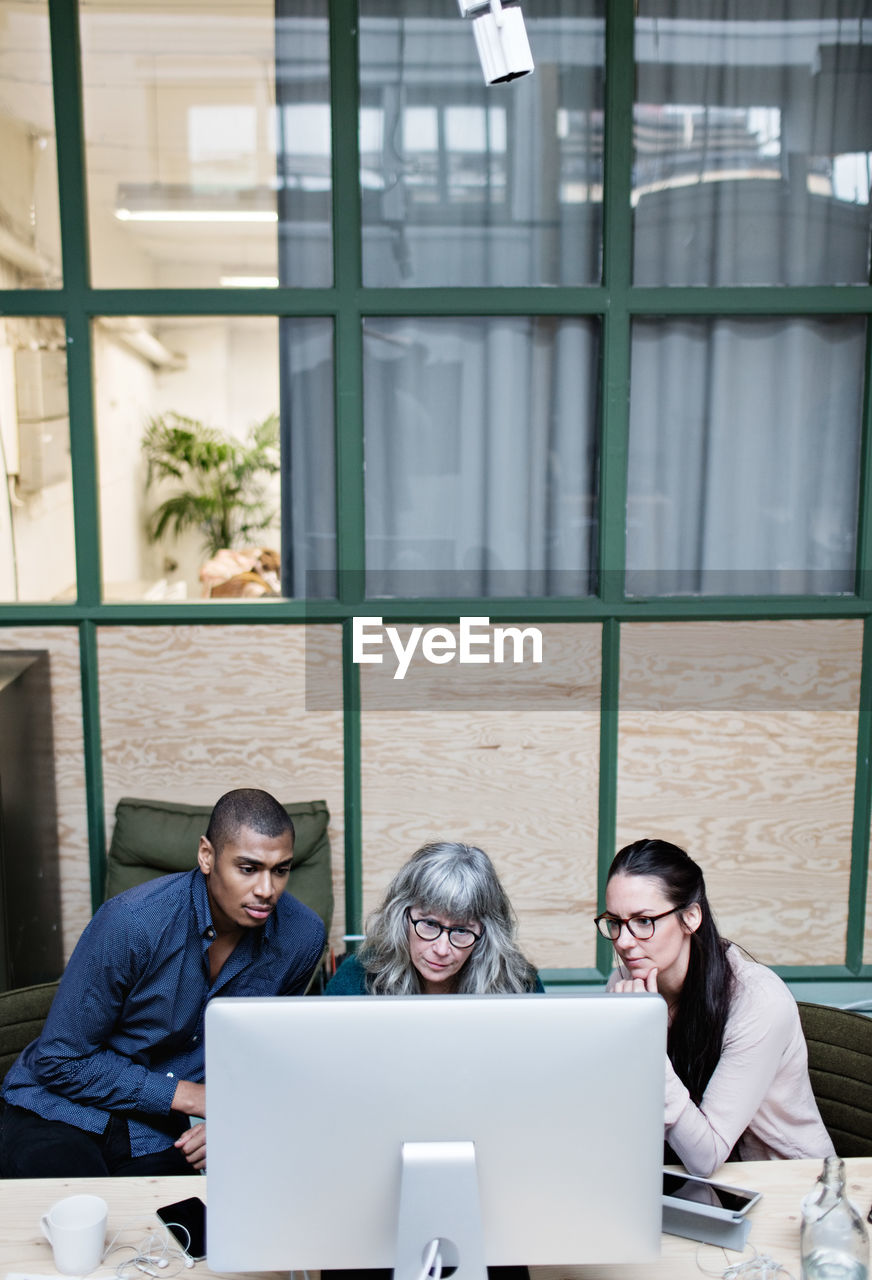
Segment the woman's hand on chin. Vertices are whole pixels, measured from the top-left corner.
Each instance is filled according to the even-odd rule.
[[[632,993],[641,992],[658,993],[658,987],[657,983],[658,971],[657,967],[652,967],[644,977],[623,978],[617,981],[612,989],[615,993]]]

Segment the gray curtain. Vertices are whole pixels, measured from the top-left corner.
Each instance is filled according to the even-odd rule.
[[[869,282],[869,166],[872,144],[872,27],[859,0],[797,5],[780,0],[752,7],[738,0],[641,0],[637,34],[638,90],[635,111],[634,282],[646,285],[836,285]],[[797,317],[638,320],[633,327],[627,540],[627,590],[634,595],[686,593],[727,594],[852,592],[854,582],[865,332],[863,319]]]
[[[519,318],[403,320],[380,318],[367,321],[364,333],[367,591],[373,596],[467,596],[586,595],[593,589],[596,455],[595,431],[599,349],[598,323],[592,321]]]
[[[632,595],[709,594],[815,594],[852,591],[856,533],[865,325],[862,319],[756,319],[637,321],[633,333],[627,536],[627,592]]]

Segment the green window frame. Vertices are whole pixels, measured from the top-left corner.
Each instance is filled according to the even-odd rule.
[[[638,621],[862,618],[864,633],[855,780],[848,926],[844,966],[782,969],[792,981],[872,981],[872,964],[863,955],[872,782],[872,345],[867,331],[855,595],[844,596],[624,599],[625,527],[628,451],[630,332],[635,316],[850,315],[872,318],[872,286],[794,287],[635,287],[631,281],[631,195],[634,12],[627,0],[606,0],[605,155],[603,282],[597,287],[500,288],[361,288],[360,203],[358,184],[356,0],[329,0],[332,122],[334,284],[324,289],[94,289],[89,282],[78,0],[49,0],[64,282],[61,290],[0,290],[0,308],[8,315],[61,317],[67,332],[74,520],[78,598],[71,604],[0,604],[0,625],[77,626],[80,638],[87,797],[93,904],[100,901],[105,855],[96,627],[117,625],[341,623],[343,631],[346,919],[350,934],[361,928],[361,748],[359,671],[351,662],[351,620],[363,604],[364,495],[363,490],[362,318],[380,316],[586,315],[599,318],[602,326],[602,405],[599,492],[598,595],[579,599],[378,601],[384,621],[453,622],[461,615],[486,612],[494,622],[555,621],[602,625],[602,659],[598,855],[600,888],[615,849],[620,638],[622,625]],[[97,316],[131,316],[325,316],[334,323],[337,550],[339,593],[337,600],[281,600],[265,609],[256,602],[197,603],[102,603],[90,322]],[[555,984],[601,983],[609,967],[610,944],[599,938],[596,970],[545,972]]]

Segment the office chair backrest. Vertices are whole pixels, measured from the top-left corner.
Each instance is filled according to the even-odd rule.
[[[125,797],[116,806],[114,827],[108,853],[104,898],[109,898],[122,891],[161,875],[193,869],[196,865],[199,836],[205,832],[212,806]],[[328,831],[329,813],[324,800],[284,804],[295,825],[294,859],[287,890],[320,916],[329,934],[334,904]]]
[[[0,1082],[21,1051],[40,1033],[58,985],[57,981],[16,989],[0,993]]]
[[[872,1019],[860,1013],[812,1003],[798,1002],[800,1017],[808,1048],[810,1077],[814,1094],[824,1123],[840,1156],[872,1156]]]

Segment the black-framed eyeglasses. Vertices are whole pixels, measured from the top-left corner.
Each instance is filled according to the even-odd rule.
[[[629,918],[622,918],[606,913],[599,914],[594,920],[595,925],[602,936],[613,942],[619,938],[622,927],[626,926],[631,935],[639,940],[646,940],[652,937],[655,931],[656,922],[682,909],[678,906],[667,911],[654,915],[639,915]]]
[[[482,935],[464,926],[445,926],[431,918],[414,919],[409,912],[409,919],[414,928],[416,933],[422,940],[433,941],[440,937],[443,932],[448,934],[449,944],[458,949],[468,949],[474,946]]]

